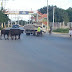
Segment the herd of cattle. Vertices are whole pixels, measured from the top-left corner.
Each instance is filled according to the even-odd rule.
[[[0,39],[2,39],[2,36],[6,39],[4,40],[8,39],[8,41],[10,37],[13,41],[13,39],[17,40],[15,39],[20,39],[20,37],[24,30],[16,29],[8,29],[10,30],[6,29],[2,29],[4,30],[1,30],[1,35]]]

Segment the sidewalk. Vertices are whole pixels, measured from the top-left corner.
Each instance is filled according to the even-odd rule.
[[[70,37],[68,33],[64,33],[52,32],[52,35],[60,37]]]
[[[64,33],[52,32],[52,34],[50,35],[61,37],[70,37],[69,33]],[[47,31],[46,34],[49,34]]]

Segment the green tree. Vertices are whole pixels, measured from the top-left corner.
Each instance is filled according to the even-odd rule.
[[[72,8],[70,7],[65,11],[67,12],[69,17],[69,21],[72,22]]]
[[[67,11],[63,9],[57,7],[57,6],[48,6],[49,10],[48,8],[49,16],[49,21],[52,22],[53,20],[53,7],[55,8],[55,13],[54,14],[55,18],[55,22],[63,22],[63,20],[66,24],[69,20],[69,16]],[[43,7],[43,8],[38,9],[38,11],[44,14],[47,14],[47,7]]]
[[[3,23],[8,21],[9,20],[8,16],[1,11],[0,12],[0,23]]]

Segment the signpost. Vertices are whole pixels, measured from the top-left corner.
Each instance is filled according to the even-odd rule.
[[[47,32],[49,29],[49,24],[48,13],[48,0],[47,1]]]
[[[15,15],[13,14],[20,15],[29,15],[35,13],[32,11],[5,11],[5,14],[10,14]]]

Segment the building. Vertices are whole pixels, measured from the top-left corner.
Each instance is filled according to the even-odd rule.
[[[42,26],[43,30],[46,31],[47,29],[47,14],[42,14],[41,12],[37,11],[37,13],[33,14],[31,18],[32,22],[35,23],[36,23]]]
[[[47,14],[42,14],[41,12],[37,11],[37,13],[33,14],[33,16],[31,18],[33,22],[42,22],[40,23],[44,22],[47,22]]]

